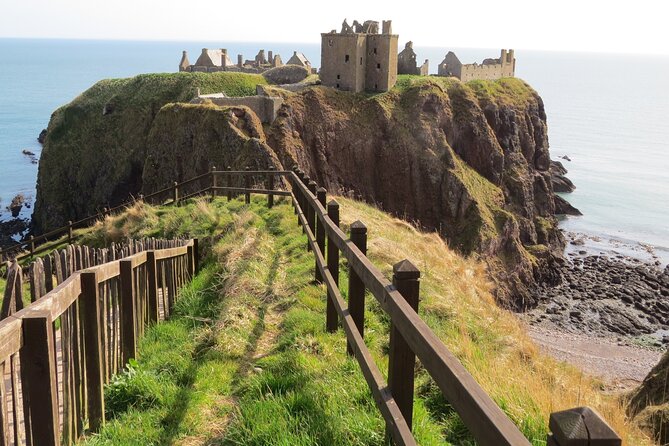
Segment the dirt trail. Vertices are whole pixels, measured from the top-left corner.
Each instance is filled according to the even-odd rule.
[[[528,326],[527,332],[543,351],[559,360],[572,364],[589,374],[601,378],[613,392],[630,390],[639,384],[651,369],[660,359],[662,351],[658,349],[653,349],[619,343],[615,338],[607,338],[568,333],[552,328]]]

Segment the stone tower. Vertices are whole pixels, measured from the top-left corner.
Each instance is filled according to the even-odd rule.
[[[363,25],[354,20],[352,27],[344,20],[340,34],[334,30],[329,33],[322,33],[321,60],[321,81],[324,85],[347,91],[360,92],[364,90],[373,91],[387,91],[393,87],[397,78],[397,61],[398,35],[392,34],[391,21],[382,21],[382,32],[379,33],[378,22],[365,21]]]
[[[179,71],[190,71],[190,63],[187,55],[187,51],[183,51],[181,60],[179,64]]]

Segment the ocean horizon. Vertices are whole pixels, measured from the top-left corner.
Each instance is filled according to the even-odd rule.
[[[551,157],[563,163],[577,190],[563,196],[582,212],[584,216],[563,218],[560,225],[565,231],[582,235],[583,244],[569,245],[569,250],[586,250],[589,254],[630,255],[666,265],[669,261],[669,133],[669,93],[663,84],[669,76],[669,56],[555,52],[516,49],[516,76],[528,82],[543,98],[548,119]],[[297,50],[303,52],[316,68],[320,65],[320,49],[317,43],[214,42],[12,39],[2,38],[0,44],[0,221],[11,218],[7,206],[16,194],[23,193],[30,202],[34,200],[37,166],[22,151],[34,152],[38,158],[41,148],[36,138],[47,125],[52,112],[100,80],[156,72],[176,72],[182,50],[187,50],[193,62],[203,47],[227,48],[231,55],[243,54],[245,59],[252,59],[259,49],[271,50],[285,61]],[[499,49],[415,47],[419,62],[429,58],[431,74],[448,51],[453,50],[465,64],[499,56]],[[29,219],[33,206],[22,210],[21,217]],[[401,48],[406,41],[400,37]]]

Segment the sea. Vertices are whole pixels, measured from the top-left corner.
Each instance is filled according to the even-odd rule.
[[[568,177],[576,184],[576,191],[563,196],[582,212],[584,216],[564,218],[560,224],[574,243],[568,244],[568,250],[581,253],[631,256],[663,265],[669,263],[669,70],[669,56],[531,51],[516,49],[516,75],[529,83],[543,98],[548,118],[551,155],[568,169]],[[202,48],[227,48],[231,55],[241,54],[251,60],[260,49],[270,50],[287,60],[295,50],[303,52],[316,68],[321,63],[318,43],[216,42],[165,42],[17,39],[0,39],[0,221],[12,218],[7,208],[15,194],[24,194],[30,206],[34,200],[37,163],[41,149],[36,137],[47,125],[52,112],[70,101],[100,79],[123,77],[144,73],[177,71],[182,50],[187,50],[192,63],[196,60]],[[420,61],[429,58],[432,73],[447,52],[452,49],[464,63],[480,61],[487,57],[498,57],[499,49],[450,48],[445,40],[443,47],[414,47]],[[29,219],[33,206],[21,210],[21,217]],[[34,157],[24,154],[23,150],[35,153]]]

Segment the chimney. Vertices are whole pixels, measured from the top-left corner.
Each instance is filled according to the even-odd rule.
[[[221,67],[225,70],[227,66],[227,49],[221,49]]]
[[[273,51],[269,50],[271,51],[268,51],[268,61],[271,63],[273,60]]]
[[[237,59],[237,64],[239,68],[242,68],[243,66],[243,56],[242,54],[238,54]]]

